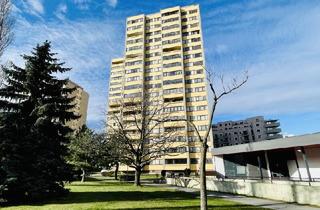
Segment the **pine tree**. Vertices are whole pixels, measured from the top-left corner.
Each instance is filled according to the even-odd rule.
[[[70,70],[70,68],[64,68],[62,63],[55,57],[56,54],[51,52],[51,43],[46,41],[42,45],[38,45],[30,55],[24,55],[25,64],[25,68],[21,68],[13,64],[8,68],[4,70],[6,77],[5,87],[0,89],[0,199],[12,202],[27,201],[41,199],[45,197],[57,196],[65,192],[63,182],[69,180],[71,176],[71,167],[66,163],[65,158],[68,152],[67,147],[72,130],[64,124],[68,121],[79,118],[71,111],[74,106],[73,101],[75,99],[69,96],[75,90],[66,87],[67,79],[60,80],[55,76],[59,73],[63,73]]]

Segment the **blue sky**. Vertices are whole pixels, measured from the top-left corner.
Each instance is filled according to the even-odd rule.
[[[15,39],[2,58],[1,63],[10,60],[19,65],[24,65],[19,55],[29,52],[38,43],[48,40],[52,42],[53,49],[72,71],[65,75],[82,86],[89,92],[90,96],[88,115],[88,126],[97,130],[101,129],[107,98],[107,90],[110,62],[111,58],[123,56],[124,50],[125,26],[126,17],[143,13],[147,14],[156,12],[163,8],[180,5],[200,4],[207,65],[216,72],[224,74],[227,79],[248,70],[250,77],[245,87],[228,96],[219,104],[215,121],[234,120],[259,115],[280,120],[283,133],[296,135],[320,131],[320,1],[270,0],[235,1],[227,0],[205,0],[201,1],[187,0],[57,0],[13,0],[13,15],[16,20],[15,29]]]

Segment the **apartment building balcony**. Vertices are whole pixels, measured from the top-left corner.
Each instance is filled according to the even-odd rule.
[[[273,128],[271,129],[267,129],[266,132],[268,134],[276,133],[280,133],[281,131],[281,129],[279,128]]]
[[[272,120],[273,121],[266,121],[265,126],[265,127],[269,128],[267,127],[279,127],[280,125],[280,123],[276,121]]]

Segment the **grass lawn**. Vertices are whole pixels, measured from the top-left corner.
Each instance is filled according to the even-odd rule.
[[[199,200],[198,195],[182,192],[175,191],[160,187],[151,187],[147,186],[141,187],[136,187],[129,183],[120,183],[109,179],[98,178],[100,179],[92,179],[84,183],[75,182],[67,186],[71,191],[67,197],[42,203],[31,205],[24,205],[1,208],[7,210],[24,210],[29,209],[40,210],[73,210],[75,209],[80,210],[117,209],[129,209],[133,210],[144,209],[157,209],[184,210],[199,209]],[[261,209],[246,205],[239,204],[233,202],[215,198],[209,198],[209,203],[210,209],[221,210],[228,210]]]

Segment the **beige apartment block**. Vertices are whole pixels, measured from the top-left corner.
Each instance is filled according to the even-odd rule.
[[[70,88],[75,88],[75,92],[74,90],[70,97],[75,97],[74,101],[75,105],[75,106],[72,111],[78,116],[81,116],[78,119],[67,122],[67,125],[71,128],[76,131],[82,128],[82,126],[86,124],[87,114],[88,105],[89,95],[82,87],[70,80],[69,80],[67,84],[67,87]]]
[[[203,67],[205,63],[201,23],[200,10],[198,5],[191,5],[183,7],[175,7],[164,9],[158,13],[147,15],[143,14],[127,18],[125,48],[124,58],[117,58],[112,60],[110,76],[108,107],[108,113],[120,112],[121,108],[116,104],[119,100],[132,97],[144,97],[146,94],[160,97],[165,104],[168,100],[172,109],[172,115],[178,118],[187,118],[195,123],[202,137],[208,129],[209,114],[208,109],[208,90],[206,78],[206,73]],[[153,173],[158,173],[162,170],[178,172],[188,168],[195,172],[199,171],[200,151],[200,143],[194,130],[183,121],[184,131],[182,137],[177,138],[176,147],[184,145],[184,149],[174,156],[165,156],[158,160],[152,162],[143,170]],[[213,171],[212,154],[208,154],[207,159],[207,171]],[[133,170],[125,166],[121,166],[120,170],[124,171],[129,170]],[[165,126],[169,127],[173,124],[166,123]],[[212,146],[212,137],[208,145]]]

